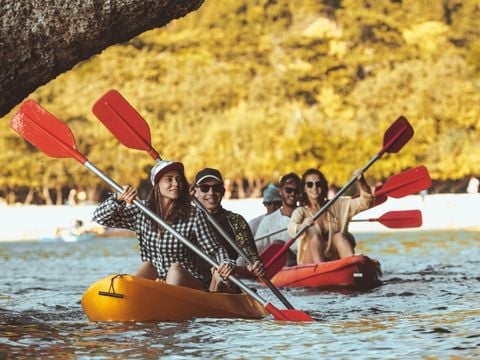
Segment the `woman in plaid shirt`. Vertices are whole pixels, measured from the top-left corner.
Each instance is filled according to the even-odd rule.
[[[206,289],[209,285],[209,276],[200,270],[197,261],[203,261],[198,258],[195,253],[169,232],[164,229],[136,206],[131,204],[137,195],[136,189],[127,184],[122,194],[114,194],[100,204],[95,211],[93,220],[102,225],[110,227],[124,228],[135,231],[139,241],[142,265],[134,275],[151,279],[160,278],[168,283],[198,289]],[[226,279],[232,272],[235,264],[234,260],[229,258],[227,251],[219,244],[207,223],[207,218],[202,212],[191,205],[188,184],[184,175],[183,163],[167,161],[161,161],[152,168],[150,177],[153,187],[144,204],[192,243],[201,249],[220,264],[219,274]]]

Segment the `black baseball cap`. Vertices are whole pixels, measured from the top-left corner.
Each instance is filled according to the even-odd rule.
[[[211,168],[204,168],[204,169],[198,172],[195,178],[195,184],[198,184],[197,185],[203,181],[210,178],[218,181],[223,184],[223,179],[221,174],[219,170]]]

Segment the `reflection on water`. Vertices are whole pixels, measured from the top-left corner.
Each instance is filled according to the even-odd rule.
[[[383,234],[357,234],[358,250],[382,262],[383,285],[367,292],[343,292],[290,289],[282,291],[297,308],[308,311],[318,321],[313,324],[282,323],[268,319],[259,321],[198,319],[179,323],[90,323],[81,310],[79,299],[90,284],[109,274],[132,272],[140,262],[135,239],[108,239],[79,243],[0,243],[0,261],[4,275],[0,281],[0,358],[32,357],[79,358],[155,358],[167,356],[181,358],[260,358],[264,357],[343,358],[361,357],[366,358],[450,357],[469,358],[480,356],[480,269],[480,234],[475,232],[403,232]],[[260,295],[281,306],[265,288],[258,288]]]

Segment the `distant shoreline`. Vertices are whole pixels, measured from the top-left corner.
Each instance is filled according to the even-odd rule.
[[[480,194],[433,194],[424,196],[414,195],[398,199],[389,198],[385,203],[357,215],[355,219],[366,219],[378,217],[389,211],[396,210],[411,210],[418,209],[422,211],[423,219],[423,224],[421,228],[413,229],[390,229],[376,222],[367,222],[351,223],[350,231],[354,233],[367,232],[414,231],[431,230],[469,230],[480,231],[480,216],[478,211],[480,207]],[[2,222],[0,230],[0,241],[11,241],[34,240],[53,234],[58,227],[67,227],[76,219],[82,220],[86,225],[95,226],[91,221],[95,205],[81,206],[14,205],[15,206],[0,206],[0,218]],[[224,200],[222,204],[225,208],[241,214],[248,220],[264,213],[264,209],[261,198],[252,199]]]

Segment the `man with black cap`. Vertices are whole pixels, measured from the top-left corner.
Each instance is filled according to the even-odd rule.
[[[254,264],[252,267],[248,267],[251,273],[256,277],[264,275],[264,269],[259,257],[249,226],[245,219],[239,214],[234,213],[225,209],[220,205],[225,192],[222,175],[217,169],[210,168],[206,168],[197,173],[195,180],[195,196],[227,234],[239,245]],[[224,247],[231,258],[238,258],[237,252],[221,234],[212,226],[218,240]],[[217,282],[223,280],[217,276]]]

